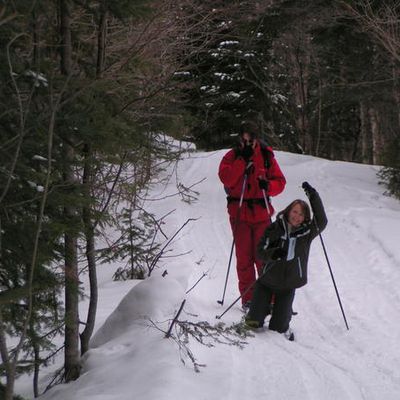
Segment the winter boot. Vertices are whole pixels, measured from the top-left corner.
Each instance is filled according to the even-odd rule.
[[[286,340],[287,339],[290,341],[294,341],[295,339],[294,333],[290,327],[289,327],[287,331],[282,334],[285,336]]]
[[[250,329],[256,329],[260,327],[260,326],[259,322],[248,318],[247,316],[244,321],[245,325]]]

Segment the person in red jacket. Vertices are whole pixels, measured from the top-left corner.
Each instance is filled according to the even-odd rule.
[[[252,286],[256,279],[256,272],[261,273],[262,263],[256,256],[257,246],[265,230],[269,226],[274,210],[270,202],[270,196],[276,196],[284,190],[286,184],[286,180],[274,156],[272,148],[258,139],[259,133],[258,127],[254,122],[250,121],[242,124],[240,128],[240,141],[238,146],[225,154],[219,166],[219,177],[224,185],[227,196],[227,207],[234,239],[239,292],[242,296],[242,307],[247,312],[252,296]]]

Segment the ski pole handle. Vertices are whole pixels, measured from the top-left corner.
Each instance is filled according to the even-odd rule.
[[[267,197],[266,193],[264,189],[262,189],[263,197],[265,202],[266,208],[270,219],[271,221],[271,213]]]

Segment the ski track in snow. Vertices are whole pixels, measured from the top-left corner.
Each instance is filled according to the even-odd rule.
[[[318,238],[313,243],[310,258],[310,284],[297,291],[294,306],[300,313],[291,320],[296,333],[296,343],[286,343],[280,335],[268,331],[256,334],[242,352],[228,347],[224,351],[234,353],[233,362],[221,362],[230,380],[228,399],[250,398],[254,397],[288,399],[398,399],[400,391],[400,374],[392,367],[400,363],[400,354],[396,344],[400,331],[396,322],[400,316],[400,292],[393,289],[393,282],[400,282],[399,251],[386,248],[387,238],[384,227],[374,226],[374,220],[379,221],[389,207],[399,212],[399,206],[395,201],[376,195],[376,167],[319,160],[312,157],[290,155],[291,164],[285,162],[287,154],[278,152],[277,158],[288,180],[287,187],[281,195],[272,199],[275,210],[279,211],[295,198],[304,198],[300,184],[306,179],[319,190],[328,214],[328,227],[322,235],[350,328],[346,330],[322,248]],[[196,162],[188,161],[190,168],[180,167],[186,172],[182,180],[188,183],[198,178],[200,170],[208,179],[201,187],[198,204],[188,209],[188,214],[180,213],[180,223],[190,214],[202,214],[199,231],[208,233],[206,237],[197,236],[195,227],[185,240],[185,248],[193,248],[193,254],[204,259],[204,266],[194,267],[193,282],[210,264],[215,266],[208,281],[200,283],[201,287],[192,294],[193,304],[199,300],[200,314],[206,312],[209,321],[237,297],[235,262],[233,258],[224,308],[220,308],[216,302],[222,292],[232,239],[225,206],[225,195],[217,176],[217,168],[223,152],[207,153],[204,158],[197,156]],[[222,319],[228,324],[239,320],[241,314],[236,306]],[[388,223],[395,224],[392,213],[388,213]],[[374,213],[380,213],[379,218],[374,218]],[[352,185],[356,180],[359,186]],[[365,218],[366,213],[372,219]]]

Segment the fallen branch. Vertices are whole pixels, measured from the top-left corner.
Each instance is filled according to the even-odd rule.
[[[167,332],[165,336],[165,338],[169,338],[171,336],[171,332],[173,327],[177,320],[179,316],[182,311],[185,304],[186,300],[183,300],[179,309],[170,326],[168,331]]]

